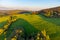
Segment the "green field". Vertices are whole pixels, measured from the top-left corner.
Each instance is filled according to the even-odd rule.
[[[30,14],[28,14],[26,15],[26,14],[12,15],[12,16],[16,16],[17,20],[15,22],[10,25],[10,28],[7,30],[6,37],[9,37],[11,34],[13,32],[14,28],[22,28],[28,37],[31,34],[33,35],[33,32],[37,33],[38,31],[41,31],[45,29],[47,33],[47,35],[49,35],[49,36],[51,40],[60,40],[60,18],[48,18],[41,15],[30,15]],[[3,28],[3,26],[5,25],[6,22],[7,22],[7,20],[9,20],[9,16],[5,17],[6,20],[0,22],[0,28]],[[3,40],[3,36],[4,36],[3,34],[2,35],[0,35],[0,39]],[[7,17],[8,17],[8,18]],[[7,18],[7,19],[6,18]]]

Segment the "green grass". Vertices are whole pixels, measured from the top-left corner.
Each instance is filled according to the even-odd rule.
[[[48,27],[47,29],[50,36],[51,40],[59,40],[60,39],[60,30],[59,30],[60,29],[60,18],[47,18],[41,15],[38,15],[43,18],[44,21],[48,22],[48,24],[45,23],[45,25],[48,25],[46,27]],[[49,31],[49,29],[52,29]],[[50,26],[49,28],[48,26]],[[54,32],[56,32],[54,33]],[[51,32],[52,32],[52,33]],[[50,33],[51,33],[51,34]]]
[[[47,33],[50,36],[51,40],[57,40],[58,38],[60,38],[60,26],[59,23],[60,23],[60,21],[59,21],[60,19],[59,18],[46,18],[47,17],[41,16],[41,15],[28,15],[28,16],[22,15],[19,17],[22,18],[28,21],[30,24],[33,25],[36,29],[41,31],[45,29]],[[21,17],[24,16],[24,17]],[[54,35],[52,36],[52,35]],[[56,37],[55,36],[56,36]],[[55,39],[56,38],[56,39]]]
[[[60,18],[48,18],[41,15],[38,16],[42,17],[45,21],[51,22],[57,25],[58,26],[60,26]]]
[[[2,28],[7,22],[8,21],[4,21],[0,23],[0,28]]]
[[[27,33],[25,34],[29,36],[29,35],[34,33],[32,32],[36,32],[41,31],[45,29],[47,33],[50,37],[51,40],[59,40],[60,38],[60,18],[47,18],[41,15],[29,15],[21,14],[23,15],[19,14],[21,15],[15,15],[13,16],[17,16],[18,20],[11,24],[10,27],[7,32],[6,36],[9,37],[9,34],[10,36],[12,31],[13,33],[14,28],[23,28],[25,30],[23,31]]]
[[[18,19],[18,20],[10,25],[10,27],[7,32],[7,37],[9,37],[12,32],[13,32],[15,28],[23,28],[23,30],[26,34],[26,36],[30,36],[29,35],[34,33],[32,32],[37,32],[37,30],[38,29],[34,28],[35,27],[30,24],[30,23],[23,19]]]
[[[4,21],[0,23],[0,28],[4,28],[3,27],[7,22],[8,21]],[[0,40],[4,40],[5,35],[3,34],[1,35],[0,36]]]

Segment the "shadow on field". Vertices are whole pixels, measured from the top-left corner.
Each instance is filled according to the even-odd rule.
[[[10,28],[8,28],[6,35],[7,38],[12,37],[11,35],[15,34],[11,32],[14,32],[14,29],[21,28],[22,28],[23,31],[24,29],[24,35],[28,36],[33,35],[34,37],[35,33],[39,32],[38,31],[35,27],[34,29],[34,25],[33,27],[30,23],[23,19],[19,18],[20,19],[16,19],[18,20],[14,22],[10,25]]]
[[[42,15],[38,15],[41,17],[42,17],[42,19],[46,21],[54,24],[58,26],[60,26],[60,18],[52,18],[46,17]]]

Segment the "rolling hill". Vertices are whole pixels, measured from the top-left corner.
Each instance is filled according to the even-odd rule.
[[[60,39],[60,18],[47,18],[41,15],[30,15],[30,14],[29,15],[26,15],[26,14],[13,15],[13,16],[16,16],[16,17],[18,20],[16,21],[10,25],[10,28],[8,30],[6,35],[8,38],[12,31],[13,32],[14,28],[18,28],[20,27],[24,29],[24,32],[26,32],[26,35],[29,36],[31,34],[33,35],[33,32],[35,32],[35,33],[39,31],[41,31],[45,29],[51,40],[57,40],[57,39],[59,40]],[[0,36],[0,38],[2,38],[3,39],[3,36]],[[7,21],[9,18],[6,20]],[[7,17],[4,17],[7,18]],[[3,23],[0,23],[3,24]],[[8,16],[8,17],[10,17]],[[4,22],[2,21],[2,22]],[[5,24],[4,24],[5,25]],[[3,26],[2,27],[3,27]]]
[[[6,16],[2,16],[0,17],[0,40],[4,40],[4,39],[7,39],[8,40],[8,39],[14,38],[19,32],[23,32],[21,34],[19,34],[21,39],[22,38],[22,39],[26,37],[31,38],[31,36],[33,36],[35,40],[36,40],[37,37],[37,34],[38,34],[38,36],[41,35],[40,38],[42,38],[42,39],[45,38],[46,35],[48,35],[48,38],[50,38],[50,40],[60,40],[60,18],[57,17],[57,14],[59,15],[60,14],[60,7],[50,8],[50,9],[44,9],[44,10],[40,10],[40,11],[27,11],[28,13],[26,14],[26,10],[2,10],[0,11],[0,14],[5,14],[5,13],[8,13],[9,15],[6,15]],[[41,34],[42,31],[44,35],[43,35],[43,38]],[[50,17],[52,14],[53,16],[51,18]],[[29,14],[29,12],[31,12],[31,14]],[[5,25],[6,29],[4,28]],[[56,15],[53,15],[55,13]],[[19,30],[22,30],[22,31],[19,31]],[[43,32],[43,30],[46,30]],[[51,11],[53,11],[52,13]],[[56,12],[56,11],[58,11]],[[21,12],[23,12],[21,13]],[[18,14],[18,13],[20,13]],[[24,13],[22,14],[22,13]],[[12,14],[14,14],[12,15]],[[36,14],[38,14],[36,15]],[[46,16],[48,16],[46,17]],[[18,33],[16,34],[16,33]],[[24,14],[25,13],[25,14]],[[57,14],[56,13],[57,13]],[[11,14],[11,15],[10,15]],[[17,31],[18,30],[18,31]],[[39,34],[38,34],[39,33]],[[45,36],[44,36],[45,35]],[[47,39],[46,40],[47,40]]]
[[[57,7],[45,9],[38,11],[38,14],[41,14],[48,17],[60,17],[60,6],[58,7]]]

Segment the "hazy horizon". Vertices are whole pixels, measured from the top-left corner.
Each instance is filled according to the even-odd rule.
[[[8,8],[15,9],[19,9],[32,10],[39,10],[49,8],[60,6],[60,0],[0,0],[0,7],[1,7],[4,8],[2,7]]]

